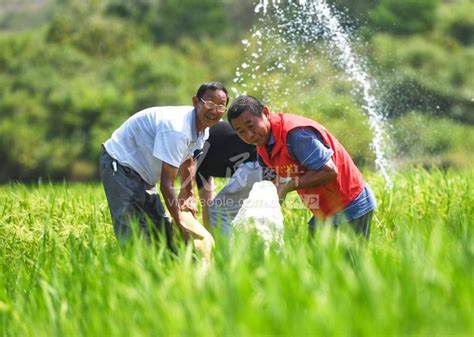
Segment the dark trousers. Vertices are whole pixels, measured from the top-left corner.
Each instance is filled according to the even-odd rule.
[[[342,226],[348,226],[354,229],[355,233],[362,235],[368,240],[370,236],[370,227],[373,216],[373,211],[370,211],[362,216],[353,220],[344,222],[340,224],[332,224],[337,227]],[[313,216],[308,223],[308,227],[310,236],[313,236],[317,226],[317,219]]]
[[[110,156],[104,148],[100,156],[99,169],[100,176],[105,192],[109,207],[115,234],[119,241],[124,241],[128,239],[132,236],[132,222],[138,223],[140,233],[148,240],[152,237],[156,238],[160,232],[165,235],[168,247],[172,249],[172,224],[171,219],[167,216],[159,195],[154,187],[145,182],[137,172],[130,168],[119,164],[115,159]]]

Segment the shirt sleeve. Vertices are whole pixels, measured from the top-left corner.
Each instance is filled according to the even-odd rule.
[[[329,161],[333,154],[333,150],[325,145],[321,140],[321,136],[315,129],[307,127],[294,129],[287,134],[287,145],[290,155],[303,166],[312,170],[318,170]]]

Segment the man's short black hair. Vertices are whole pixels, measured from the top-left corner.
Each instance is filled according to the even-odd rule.
[[[202,99],[204,95],[208,90],[215,91],[220,90],[224,92],[226,94],[227,98],[226,105],[228,104],[229,100],[229,98],[227,90],[224,86],[224,85],[219,82],[209,82],[201,85],[198,90],[196,94],[196,96],[200,99]]]
[[[253,115],[260,117],[263,115],[263,111],[264,105],[256,98],[252,96],[248,95],[241,95],[235,99],[228,110],[227,114],[227,118],[230,124],[232,124],[232,120],[238,117],[247,110]]]

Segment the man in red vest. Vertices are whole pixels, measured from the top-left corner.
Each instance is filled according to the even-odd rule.
[[[237,98],[228,110],[228,121],[242,140],[247,143],[256,145],[259,159],[262,163],[275,171],[278,194],[282,202],[289,191],[297,191],[304,204],[308,207],[313,214],[310,224],[310,230],[314,230],[317,221],[330,222],[337,226],[347,223],[357,232],[368,238],[370,231],[370,225],[376,202],[373,193],[348,153],[335,137],[325,127],[310,119],[295,115],[282,113],[278,114],[273,113],[256,98],[251,96],[244,95]]]

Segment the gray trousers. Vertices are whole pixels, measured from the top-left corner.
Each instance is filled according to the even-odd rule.
[[[331,224],[336,227],[347,226],[351,227],[356,233],[363,236],[368,240],[370,236],[370,227],[373,216],[373,211],[369,211],[369,212],[365,214],[358,218],[354,219],[350,221],[345,221],[340,224]],[[308,226],[310,237],[312,237],[318,225],[317,219],[313,216],[308,222]],[[327,222],[331,222],[330,218]]]
[[[104,147],[100,157],[99,168],[100,176],[105,192],[109,207],[115,234],[119,241],[124,241],[128,239],[132,236],[133,230],[132,226],[135,222],[138,226],[139,234],[149,239],[153,236],[155,239],[159,233],[164,233],[168,247],[172,249],[172,223],[170,219],[166,214],[165,210],[155,187],[150,185],[143,180],[140,175],[131,168],[121,165],[105,151]]]

